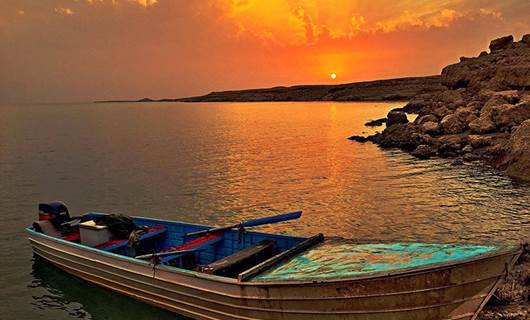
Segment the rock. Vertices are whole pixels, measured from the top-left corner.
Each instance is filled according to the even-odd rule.
[[[376,133],[376,134],[369,136],[368,139],[375,144],[380,144],[382,142],[383,136],[381,133]]]
[[[461,119],[459,118],[457,114],[449,114],[442,119],[440,123],[442,130],[445,134],[456,134],[464,132],[468,127],[467,123]]]
[[[380,133],[376,133],[376,134],[365,137],[356,135],[348,137],[347,139],[357,142],[363,143],[368,142],[372,142],[376,144],[379,144],[382,138],[382,134]]]
[[[386,129],[375,138],[365,137],[383,147],[397,147],[411,152],[414,156],[424,159],[436,154],[441,157],[458,157],[457,163],[479,159],[485,161],[500,169],[506,169],[509,175],[530,180],[530,153],[527,140],[530,141],[530,58],[530,33],[514,44],[512,35],[493,40],[490,45],[491,53],[481,52],[479,56],[474,58],[461,57],[460,62],[443,68],[440,81],[446,89],[430,91],[416,95],[402,110],[394,110],[389,113]],[[417,113],[418,117],[411,124],[403,111]]]
[[[348,140],[351,140],[357,142],[364,143],[369,141],[370,140],[366,137],[355,135],[353,136],[348,137]]]
[[[438,118],[435,116],[431,114],[426,115],[420,116],[415,119],[414,123],[418,125],[421,125],[427,122],[438,122]]]
[[[465,153],[462,158],[463,161],[468,162],[476,161],[480,159],[480,156],[474,153],[470,153]]]
[[[494,107],[492,111],[492,120],[498,128],[500,128],[504,131],[510,131],[512,127],[517,126],[527,119],[530,119],[530,103],[523,102],[516,105],[505,104],[500,106]]]
[[[400,148],[406,150],[413,150],[420,144],[424,143],[421,136],[418,135],[419,128],[412,123],[398,123],[386,128],[382,133],[383,137],[381,141],[380,146],[384,148],[395,147]]]
[[[451,110],[444,106],[436,108],[435,107],[432,111],[432,114],[435,115],[438,119],[442,119],[443,118],[447,115],[451,114]]]
[[[436,154],[436,152],[431,146],[424,144],[420,144],[422,145],[418,145],[411,154],[415,157],[422,159],[428,159]]]
[[[473,121],[469,123],[470,130],[474,133],[483,134],[494,131],[496,129],[496,125],[495,124],[488,115],[483,116],[482,114],[480,117]]]
[[[381,119],[372,120],[365,123],[365,126],[372,126],[370,127],[376,126],[380,126],[385,123],[386,123],[387,119],[388,118],[379,118]]]
[[[430,121],[423,123],[421,126],[421,130],[424,134],[425,133],[432,135],[436,135],[440,133],[440,124],[437,122],[431,121]]]
[[[503,91],[499,91],[495,92],[491,91],[486,91],[482,93],[484,96],[488,96],[488,99],[484,107],[490,108],[490,107],[499,105],[504,104],[515,104],[520,102],[520,98],[518,90],[505,90]]]
[[[509,176],[523,180],[530,181],[530,119],[523,122],[512,136],[510,140],[506,158],[506,172]]]
[[[392,110],[388,113],[386,123],[387,127],[397,124],[409,123],[408,122],[407,116],[405,112]]]
[[[464,160],[462,158],[458,158],[454,160],[451,164],[453,166],[457,166],[462,165],[464,164]]]
[[[463,153],[469,153],[473,151],[473,147],[470,145],[466,145],[462,150]]]
[[[492,138],[487,136],[481,135],[469,135],[467,138],[469,145],[473,148],[478,148],[491,145],[492,139]]]
[[[514,36],[511,35],[507,36],[492,40],[489,46],[490,51],[492,52],[496,51],[510,48],[513,42],[513,37]]]
[[[443,102],[447,105],[452,104],[455,106],[459,106],[463,105],[464,101],[461,91],[457,90],[445,90],[445,91],[440,92],[437,100]]]
[[[438,146],[439,144],[438,150],[438,154],[442,157],[454,157],[460,154],[463,146],[466,141],[466,136],[461,134],[456,134],[454,135],[449,135],[441,136],[437,141]]]
[[[497,69],[496,75],[494,79],[496,82],[496,87],[503,88],[519,88],[522,90],[525,88],[530,86],[530,67],[527,61],[527,65],[522,65],[518,64],[511,66],[502,66]]]
[[[521,90],[530,85],[530,46],[526,45],[518,45],[512,48],[513,37],[509,36],[496,40],[492,41],[492,52],[491,54],[472,59],[466,59],[458,63],[443,68],[441,81],[443,85],[450,89],[459,89],[461,88],[477,92],[483,89],[489,89],[495,91],[499,91],[513,89]]]
[[[486,51],[482,51],[481,53],[480,51],[479,57],[483,57],[488,55],[488,52]]]
[[[411,99],[408,103],[404,106],[402,111],[413,113],[417,113],[417,112],[428,104],[432,98],[430,94],[419,94]]]
[[[480,115],[480,111],[477,110],[472,106],[468,107],[461,107],[457,109],[455,113],[456,117],[466,124],[468,124],[473,121],[477,119],[477,115]]]

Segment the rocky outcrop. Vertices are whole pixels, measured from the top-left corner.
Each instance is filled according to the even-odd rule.
[[[525,180],[530,181],[530,120],[525,120],[511,136],[505,161],[507,167],[506,171],[509,176]]]
[[[499,38],[492,41],[491,42],[489,46],[490,51],[493,52],[510,48],[513,43],[513,39],[514,40],[512,35],[511,35]]]
[[[391,111],[388,116],[387,127],[374,141],[382,147],[396,147],[409,151],[414,156],[424,159],[435,156],[444,157],[458,157],[458,163],[465,161],[484,160],[505,171],[511,176],[530,181],[530,84],[530,35],[525,35],[521,41],[515,42],[511,35],[491,41],[489,53],[482,52],[478,57],[472,58],[462,57],[458,63],[442,68],[441,81],[446,88],[440,91],[417,94],[402,110],[408,113],[415,113],[419,116],[409,124],[406,115],[402,112]]]
[[[513,43],[513,37],[509,36],[493,40],[490,46],[491,52],[490,54],[468,59],[446,67],[442,71],[442,84],[451,89],[463,88],[477,92],[482,89],[489,89],[495,91],[514,89],[520,90],[530,86],[530,76],[529,59],[528,54],[529,44],[522,41]]]
[[[386,122],[387,126],[391,126],[395,124],[406,123],[408,123],[409,122],[407,116],[405,112],[401,111],[395,111],[393,110],[388,113]]]

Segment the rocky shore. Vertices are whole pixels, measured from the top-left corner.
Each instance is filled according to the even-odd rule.
[[[503,170],[513,178],[530,181],[530,33],[516,43],[511,35],[493,40],[489,46],[490,52],[483,51],[475,58],[461,57],[460,62],[446,67],[442,70],[441,81],[446,89],[436,92],[418,94],[403,108],[390,111],[386,118],[368,122],[366,126],[377,126],[386,122],[386,128],[380,133],[367,137],[353,136],[348,139],[360,142],[370,141],[384,148],[399,148],[408,152],[418,158],[425,159],[433,157],[454,158],[454,163],[459,164],[469,161],[482,161]],[[497,290],[479,316],[478,320],[517,320],[530,319],[530,257],[527,244],[526,250],[504,282]],[[418,115],[411,123],[406,113]]]
[[[455,158],[455,164],[471,161],[483,161],[503,170],[513,178],[530,181],[530,33],[516,43],[511,35],[490,41],[489,52],[483,51],[476,57],[461,57],[460,62],[443,68],[441,75],[443,90],[417,94],[403,109],[390,111],[386,120],[386,127],[382,133],[367,137],[354,136],[349,139],[361,142],[370,141],[384,148],[400,148],[419,158],[425,159],[433,157]],[[415,120],[410,122],[407,117],[407,113],[417,114]]]

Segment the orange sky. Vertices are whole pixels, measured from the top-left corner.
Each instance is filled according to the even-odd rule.
[[[530,0],[491,1],[487,0],[392,1],[388,0],[325,0],[221,0],[217,1],[157,0],[1,0],[0,9],[0,102],[59,102],[90,101],[96,99],[140,98],[146,96],[154,98],[191,96],[216,90],[314,83],[337,83],[406,76],[438,74],[444,65],[456,62],[461,55],[476,55],[486,48],[490,38],[513,33],[517,38],[530,31]],[[337,79],[333,80],[328,75],[337,73]]]

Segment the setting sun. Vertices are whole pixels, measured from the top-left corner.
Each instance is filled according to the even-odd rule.
[[[335,80],[337,76],[336,73],[331,73],[330,76],[331,79]]]

